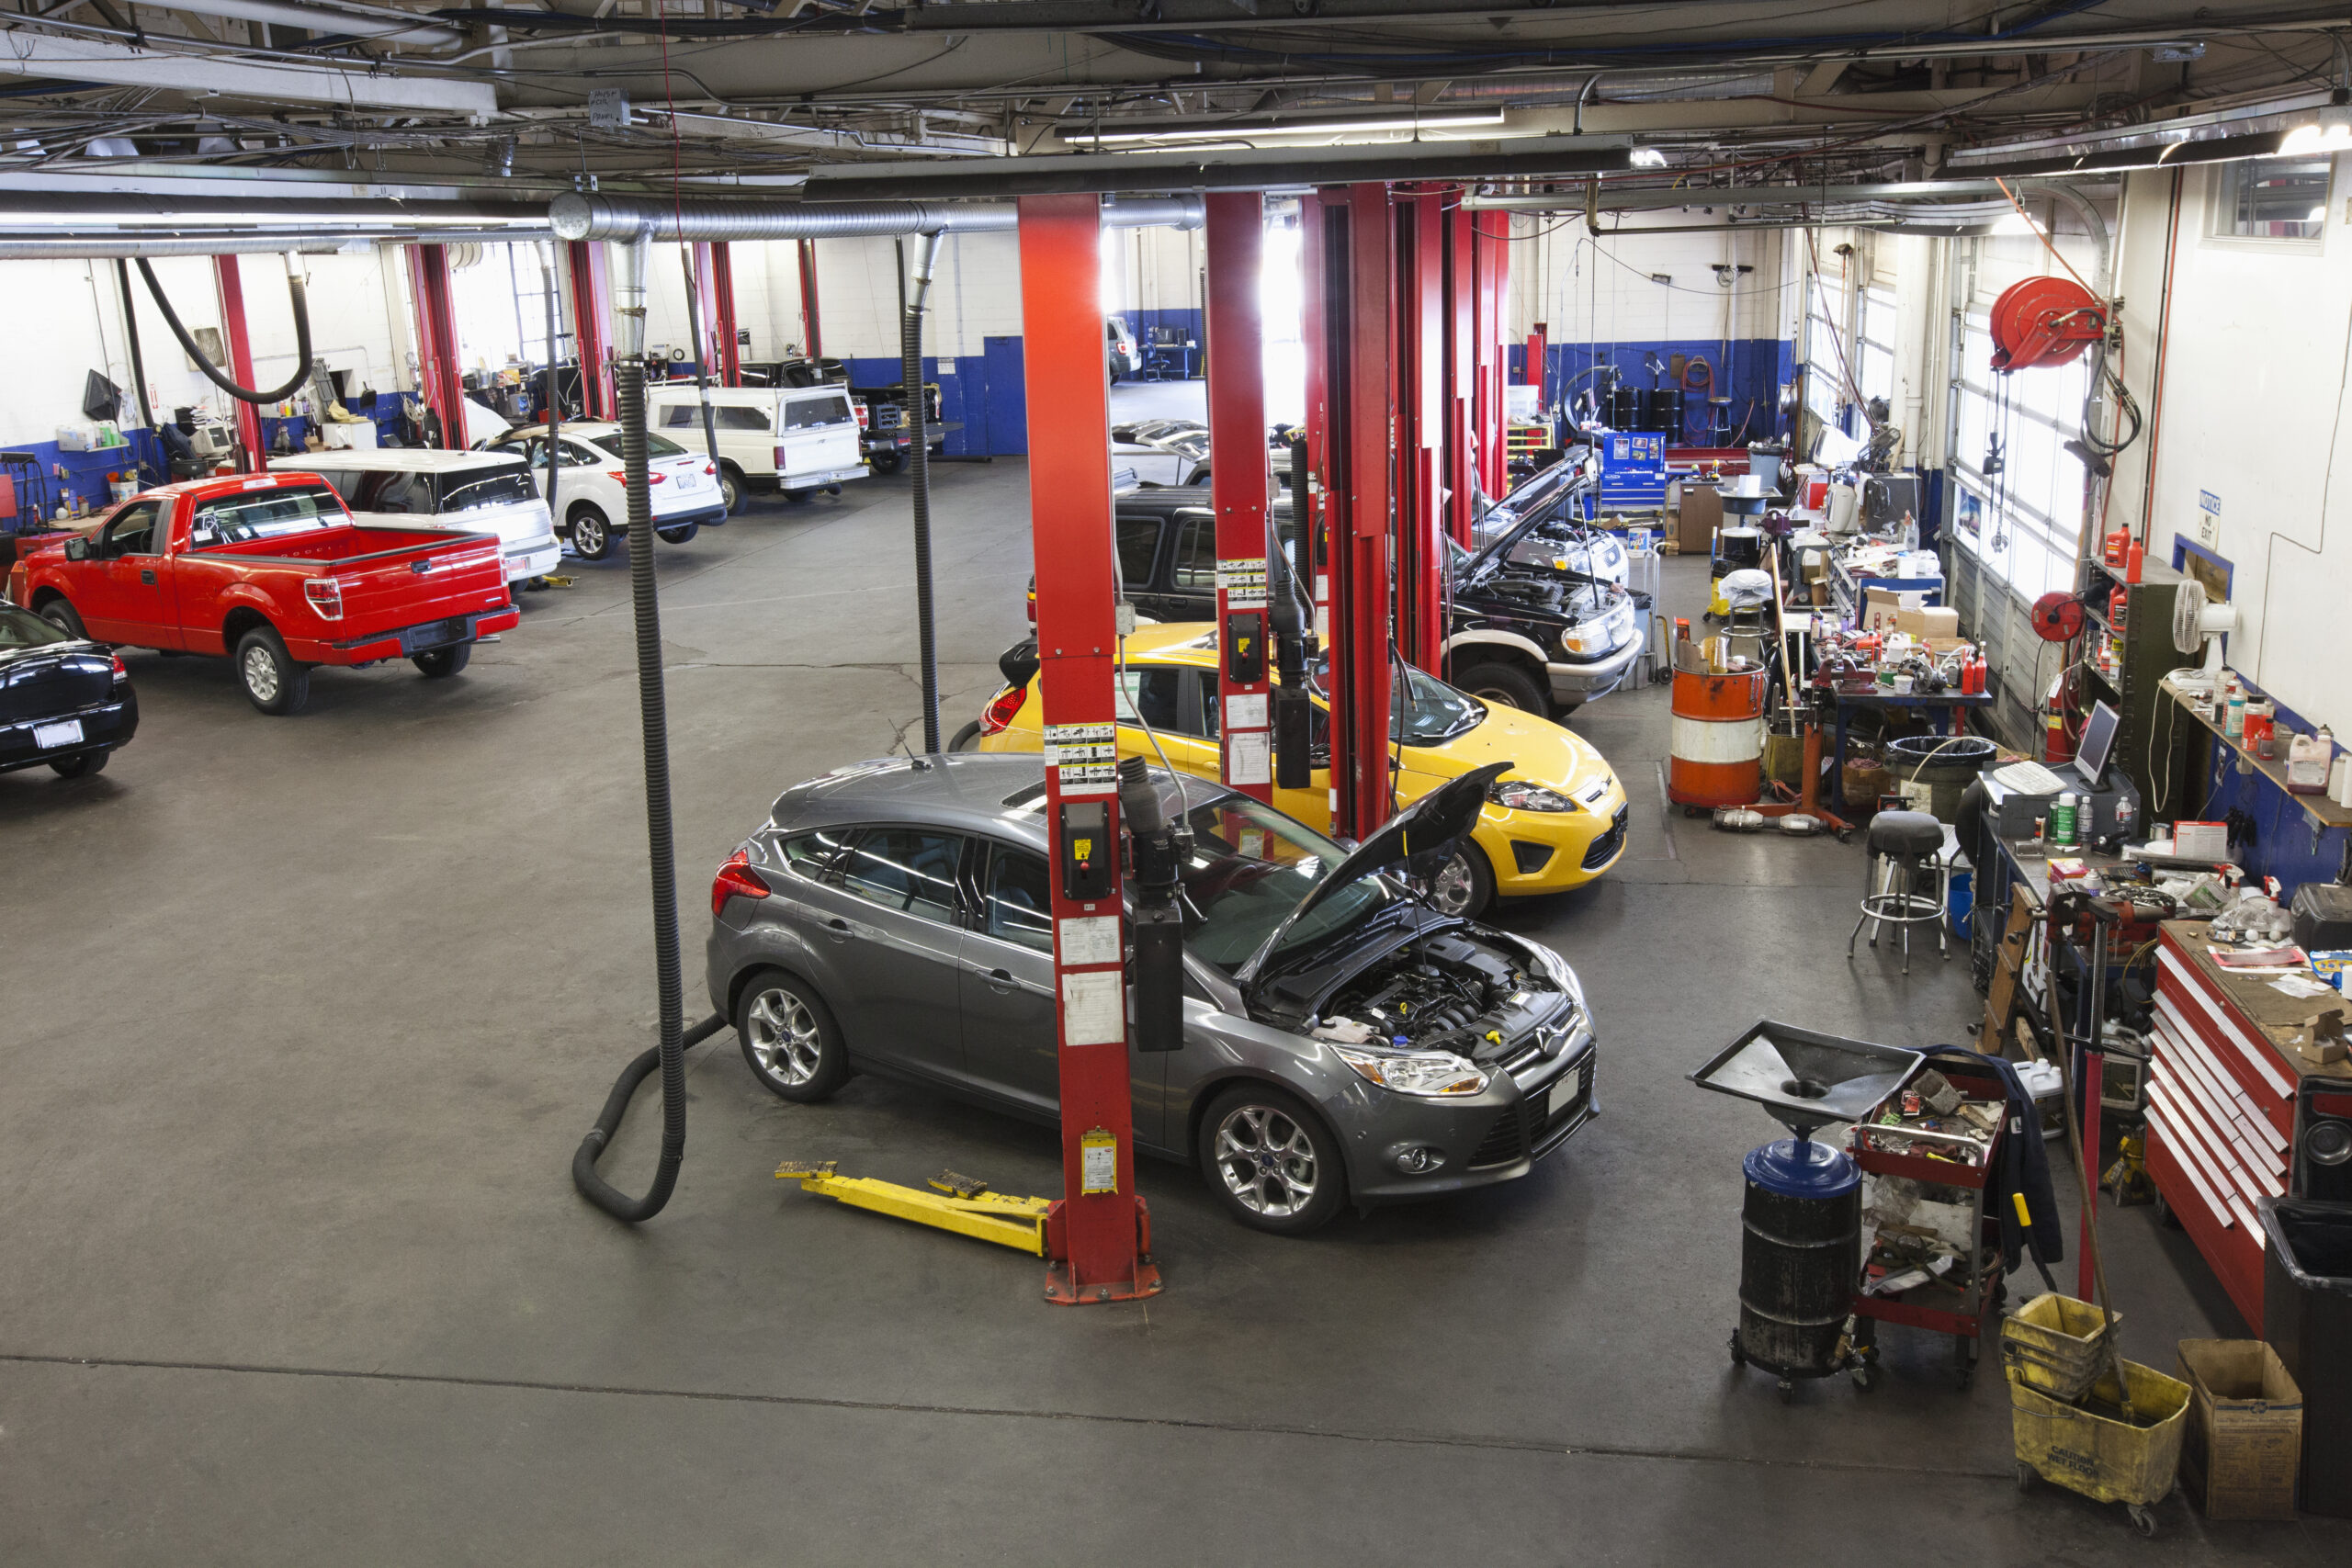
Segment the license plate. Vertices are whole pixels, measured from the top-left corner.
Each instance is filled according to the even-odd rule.
[[[465,629],[465,622],[461,617],[416,627],[410,633],[409,640],[412,647],[421,649],[433,647],[462,638]]]
[[[33,730],[34,742],[40,750],[81,743],[85,739],[81,720],[72,719],[46,725],[36,726]]]
[[[680,485],[682,490],[699,490],[705,487],[707,477],[700,473],[691,471],[681,475]]]
[[[1576,1069],[1569,1072],[1555,1084],[1549,1093],[1546,1118],[1556,1115],[1577,1099],[1582,1086],[1582,1069]]]

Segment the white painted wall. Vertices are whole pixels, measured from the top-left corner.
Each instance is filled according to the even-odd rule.
[[[1781,232],[1732,233],[1696,226],[1722,221],[1721,212],[1686,211],[1626,215],[1623,231],[1610,232],[1615,215],[1603,219],[1601,236],[1594,238],[1577,214],[1520,215],[1513,220],[1509,334],[1522,339],[1537,321],[1546,323],[1552,343],[1788,337],[1796,319],[1796,293],[1786,260],[1788,242]],[[1717,284],[1717,263],[1755,268],[1726,288]]]
[[[2221,172],[2211,167],[2183,171],[2159,426],[2120,462],[2108,525],[2146,518],[2150,557],[2169,562],[2176,536],[2204,544],[2234,565],[2233,602],[2243,619],[2229,643],[2230,664],[2307,719],[2352,734],[2352,679],[2346,679],[2346,627],[2352,604],[2352,175],[2339,157],[2324,231],[2314,247],[2213,236],[2210,210]],[[2154,364],[2165,284],[2172,176],[2152,173],[2131,175],[2122,226],[2120,288],[2126,299],[2125,378],[2143,408],[2155,420]],[[2218,518],[2200,509],[2200,491],[2218,498]],[[2145,483],[2153,449],[2154,486]]]

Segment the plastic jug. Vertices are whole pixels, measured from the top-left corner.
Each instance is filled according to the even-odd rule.
[[[2295,735],[2290,746],[2287,758],[2286,784],[2290,792],[2310,795],[2323,794],[2326,792],[2334,750],[2332,733],[2324,725],[2314,735]]]

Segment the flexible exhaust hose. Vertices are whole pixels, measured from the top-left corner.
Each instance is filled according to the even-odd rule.
[[[288,381],[275,390],[258,391],[241,386],[219,369],[198,346],[163,291],[149,261],[143,256],[137,258],[137,265],[150,293],[184,351],[211,382],[239,400],[256,405],[280,401],[295,394],[309,379],[312,356],[305,287],[300,277],[289,269],[288,285],[297,340],[297,367]]]
[[[643,361],[631,355],[615,363],[628,512],[628,529],[646,792],[659,1017],[659,1043],[625,1068],[597,1122],[576,1151],[571,1170],[576,1187],[588,1201],[619,1219],[636,1224],[658,1214],[671,1197],[684,1150],[685,1124],[683,1050],[722,1028],[725,1020],[714,1015],[696,1026],[691,1042],[682,1030],[682,988],[665,695],[654,565],[655,548],[650,498]],[[638,1085],[657,1067],[662,1077],[663,1130],[659,1166],[645,1197],[634,1200],[605,1181],[595,1168]]]

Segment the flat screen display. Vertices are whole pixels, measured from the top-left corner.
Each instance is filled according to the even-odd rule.
[[[2100,788],[2112,749],[2119,722],[2117,712],[2103,701],[2095,704],[2083,733],[2075,765],[2080,775],[2092,789]]]

